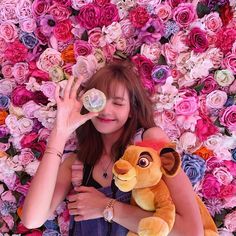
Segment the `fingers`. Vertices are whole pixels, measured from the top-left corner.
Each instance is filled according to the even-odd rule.
[[[61,101],[60,96],[60,86],[58,83],[55,90],[55,92],[54,96],[57,103]]]
[[[83,79],[82,77],[79,77],[75,83],[71,90],[71,93],[70,98],[72,98],[73,99],[77,97],[77,92],[80,86]]]
[[[64,93],[64,99],[66,99],[70,98],[71,88],[74,81],[74,77],[72,76],[70,76],[67,82]]]
[[[76,190],[74,191],[77,191],[79,193],[91,192],[95,189],[92,187],[80,186],[78,187],[73,188]]]

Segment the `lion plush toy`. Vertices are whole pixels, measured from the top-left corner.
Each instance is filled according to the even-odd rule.
[[[139,223],[138,235],[142,236],[164,236],[168,235],[172,228],[174,223],[176,214],[174,205],[171,198],[170,193],[165,183],[162,179],[162,175],[169,177],[175,176],[180,168],[181,163],[179,154],[175,150],[173,144],[164,143],[149,141],[144,141],[134,145],[130,145],[125,151],[123,156],[118,161],[114,163],[113,170],[115,183],[120,190],[124,192],[132,191],[131,205],[137,205],[145,210],[154,212],[152,217],[143,218]],[[199,197],[196,194],[196,200],[199,206],[204,230],[204,236],[218,236],[217,229],[206,207]],[[133,236],[138,234],[130,232],[126,236]]]
[[[163,174],[170,177],[175,175],[178,171],[180,166],[180,158],[177,152],[170,146],[163,143],[157,143],[149,141],[150,142],[144,142],[134,145],[129,146],[122,157],[113,165],[113,171],[115,183],[120,190],[124,192],[132,191],[132,195],[131,204],[137,205],[143,209],[149,211],[153,211],[154,213],[152,217],[143,218],[139,223],[138,235],[147,236],[167,236],[173,226],[175,219],[175,207],[172,201],[168,188],[162,179],[161,180]],[[128,236],[137,235],[129,231]]]

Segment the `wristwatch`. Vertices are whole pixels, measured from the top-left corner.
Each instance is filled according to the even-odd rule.
[[[114,205],[116,200],[115,199],[111,199],[108,203],[103,212],[103,216],[105,220],[106,221],[111,222],[114,216]]]

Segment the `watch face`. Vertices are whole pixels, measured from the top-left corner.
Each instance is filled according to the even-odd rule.
[[[103,215],[106,221],[107,220],[109,222],[112,220],[113,216],[113,208],[106,208],[103,213]]]

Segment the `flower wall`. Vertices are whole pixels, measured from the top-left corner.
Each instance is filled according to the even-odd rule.
[[[24,227],[19,218],[25,196],[42,157],[56,114],[56,106],[53,94],[57,83],[64,87],[66,80],[66,74],[83,75],[86,81],[109,61],[129,58],[134,64],[142,82],[152,98],[154,105],[156,124],[163,128],[171,139],[176,142],[178,150],[182,156],[182,167],[189,177],[196,192],[204,201],[219,228],[220,235],[233,235],[236,230],[236,114],[236,0],[214,0],[191,1],[183,0],[60,0],[0,0],[0,61],[1,65],[0,90],[0,234],[9,235],[16,233],[24,235],[67,235],[69,217],[65,202],[60,205],[54,215],[39,229],[29,230]],[[74,150],[77,144],[73,135],[66,145],[66,151]]]

